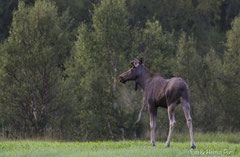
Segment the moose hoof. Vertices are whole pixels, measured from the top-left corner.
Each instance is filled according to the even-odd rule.
[[[170,147],[170,143],[166,143],[166,147]]]
[[[151,146],[156,146],[155,142],[151,142]]]
[[[191,148],[194,149],[197,147],[194,145],[192,145]]]

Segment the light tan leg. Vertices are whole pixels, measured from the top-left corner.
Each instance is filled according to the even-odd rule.
[[[158,108],[149,106],[150,116],[150,122],[151,136],[151,145],[153,146],[157,145],[155,143],[155,133],[156,125],[157,113],[157,109]]]
[[[173,104],[169,106],[168,109],[169,124],[169,132],[168,137],[166,142],[166,146],[169,147],[170,147],[170,142],[172,135],[172,134],[174,127],[175,122],[176,124],[174,110],[176,105],[174,104]]]
[[[185,115],[185,117],[187,121],[187,123],[189,130],[191,142],[191,144],[190,142],[191,148],[195,149],[196,147],[193,137],[193,133],[192,120],[190,114],[190,106],[188,102],[183,102],[182,105],[183,110]]]

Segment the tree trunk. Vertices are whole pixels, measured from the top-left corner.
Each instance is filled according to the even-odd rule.
[[[113,133],[112,131],[110,122],[108,118],[106,118],[107,122],[107,124],[111,138],[113,139],[114,138]]]
[[[134,140],[137,141],[136,128],[135,129],[133,133]]]
[[[125,140],[124,136],[125,136],[124,128],[121,128],[122,140]]]

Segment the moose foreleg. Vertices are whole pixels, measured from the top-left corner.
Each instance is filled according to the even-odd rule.
[[[142,105],[140,110],[139,113],[137,121],[136,120],[135,125],[139,122],[141,118],[142,112],[145,106],[145,97],[143,95],[142,101]]]
[[[151,145],[153,146],[157,145],[155,143],[155,131],[156,127],[157,113],[157,107],[151,107],[151,105],[149,105],[150,117],[150,122],[151,136]]]

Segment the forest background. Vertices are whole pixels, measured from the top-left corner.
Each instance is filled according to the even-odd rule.
[[[89,140],[126,139],[133,139],[135,134],[142,139],[149,137],[149,117],[146,109],[139,124],[135,125],[141,105],[142,95],[141,90],[134,91],[134,83],[120,84],[118,80],[118,75],[130,68],[130,61],[135,57],[144,57],[144,65],[149,68],[151,72],[162,74],[169,78],[176,76],[185,79],[190,89],[190,95],[191,113],[195,132],[240,132],[240,122],[239,118],[240,108],[240,21],[239,13],[240,9],[240,0],[6,0],[0,0],[0,123],[0,133],[3,138],[29,138],[46,137],[54,139],[85,141]],[[166,137],[168,129],[168,118],[166,109],[158,108],[157,131],[158,137]],[[186,122],[182,110],[179,106],[176,112],[176,132],[188,134]]]

